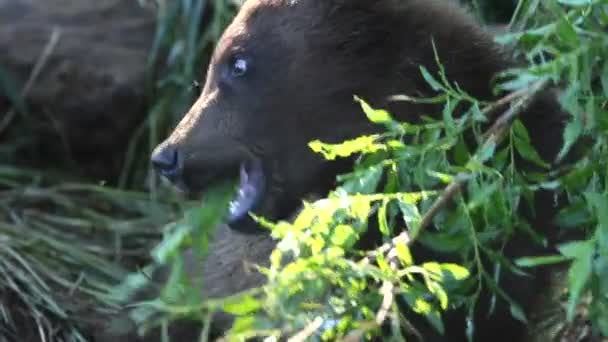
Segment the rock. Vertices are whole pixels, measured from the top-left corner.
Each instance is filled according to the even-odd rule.
[[[119,166],[134,128],[144,117],[146,63],[155,33],[155,15],[133,1],[109,0],[0,0],[0,65],[14,80],[20,89],[26,83],[54,32],[57,38],[25,98],[27,106],[27,118],[17,115],[0,135],[0,145],[7,141],[15,142],[26,134],[30,139],[12,153],[10,160],[41,163],[70,157],[100,177]],[[7,100],[0,95],[0,114],[5,116]]]

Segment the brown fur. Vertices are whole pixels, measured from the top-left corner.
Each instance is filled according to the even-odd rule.
[[[268,181],[263,200],[252,211],[272,220],[284,219],[296,210],[301,198],[311,192],[326,192],[331,189],[336,175],[349,169],[349,161],[327,162],[309,150],[307,143],[313,139],[335,142],[376,131],[377,127],[368,123],[352,96],[358,95],[377,107],[387,108],[400,120],[415,121],[423,114],[438,115],[441,109],[433,106],[389,101],[388,96],[398,94],[428,96],[434,93],[421,76],[418,66],[423,65],[432,72],[437,71],[433,49],[433,42],[450,79],[473,96],[485,100],[493,99],[490,85],[494,75],[513,64],[492,40],[461,8],[449,1],[431,0],[248,0],[219,42],[210,65],[202,94],[169,138],[156,149],[156,155],[169,148],[176,149],[183,155],[183,167],[178,181],[195,192],[220,179],[236,173],[240,162],[255,157],[263,162]],[[553,160],[560,145],[564,118],[551,94],[545,94],[523,115],[522,120],[532,134],[533,143],[545,159]],[[483,316],[477,323],[479,341],[491,337],[495,340],[517,339],[520,326],[509,317],[508,308],[498,305],[508,313],[494,317],[493,326]],[[227,241],[220,238],[215,246],[220,252],[213,255],[207,266],[222,264],[210,278],[223,283],[230,272],[222,265],[229,260],[237,264],[241,254],[230,245],[244,241],[236,235]],[[247,56],[252,64],[249,73],[238,80],[225,76],[226,67],[235,53]],[[535,289],[533,280],[505,279],[506,287],[516,299],[527,299]],[[464,321],[461,316],[453,316],[446,340],[463,340]],[[273,245],[267,237],[257,239],[250,236],[243,239],[259,246],[258,260],[265,260]],[[506,248],[507,256],[523,255],[532,249],[524,240]],[[231,226],[239,230],[256,231],[255,223],[247,217]]]

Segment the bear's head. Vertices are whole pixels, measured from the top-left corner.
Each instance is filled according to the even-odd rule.
[[[350,167],[347,161],[326,161],[307,146],[314,139],[334,143],[375,131],[352,97],[357,94],[373,105],[387,108],[400,119],[413,120],[424,111],[435,110],[413,104],[389,102],[388,96],[401,93],[418,96],[432,94],[420,74],[419,64],[436,71],[435,50],[439,54],[450,78],[458,82],[460,86],[476,96],[490,97],[488,83],[504,61],[491,41],[460,8],[446,1],[426,0],[247,0],[223,35],[213,54],[201,95],[168,139],[153,151],[152,162],[160,173],[189,192],[197,193],[214,183],[230,177],[240,177],[239,191],[230,208],[230,226],[241,231],[257,231],[248,211],[272,220],[282,219],[293,213],[308,194],[325,192],[332,187],[336,175]]]

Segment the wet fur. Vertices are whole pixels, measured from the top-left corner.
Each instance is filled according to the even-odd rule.
[[[389,109],[399,120],[417,121],[421,114],[439,115],[441,108],[387,100],[390,95],[432,96],[434,92],[421,77],[419,64],[436,73],[433,41],[449,78],[470,94],[482,100],[493,100],[490,83],[497,73],[511,66],[512,62],[493,41],[491,36],[458,6],[447,0],[248,0],[218,44],[211,63],[202,95],[169,138],[158,149],[168,146],[177,147],[186,155],[184,181],[191,189],[200,190],[224,175],[233,171],[239,160],[253,156],[263,158],[272,181],[262,204],[254,209],[256,213],[274,220],[283,219],[293,214],[302,198],[312,191],[323,193],[333,188],[336,174],[349,171],[349,161],[328,162],[308,150],[307,143],[314,139],[336,142],[378,130],[365,119],[352,96],[359,95],[375,106]],[[247,274],[241,260],[253,256],[252,262],[265,262],[274,244],[266,235],[244,235],[224,230],[213,244],[214,251],[205,265],[209,296],[217,289],[225,288],[228,293],[260,283],[259,275]],[[561,135],[566,116],[559,108],[552,93],[541,94],[521,118],[531,133],[533,144],[547,161],[553,161],[561,144]],[[488,318],[483,306],[476,322],[477,341],[520,341],[525,327],[511,318],[508,305],[499,300],[495,315]],[[256,68],[248,83],[223,85],[221,70],[234,51],[245,51],[255,56]],[[511,296],[527,307],[542,288],[542,276],[525,278],[508,275],[503,278],[501,284]],[[421,323],[430,341],[463,341],[465,324],[462,313],[453,313],[447,319],[448,330],[445,338],[435,335]],[[539,214],[534,226],[542,232],[552,229],[547,223],[555,210],[551,194],[542,194],[537,198]],[[538,250],[524,238],[512,241],[503,251],[507,257],[532,254]],[[247,219],[235,224],[239,230],[256,231],[254,223]],[[242,282],[235,288],[230,288],[235,278]],[[250,256],[239,247],[247,244]]]

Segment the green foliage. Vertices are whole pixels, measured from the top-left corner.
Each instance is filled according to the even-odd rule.
[[[606,254],[607,190],[606,185],[606,148],[607,144],[606,125],[608,94],[605,81],[607,73],[608,38],[605,34],[608,23],[608,1],[589,1],[560,0],[556,1],[523,1],[516,22],[518,26],[530,26],[534,28],[501,37],[501,41],[516,45],[530,64],[528,68],[513,71],[514,81],[510,85],[532,82],[541,78],[549,78],[566,88],[561,97],[561,103],[572,116],[564,135],[564,145],[559,158],[564,159],[573,148],[577,146],[573,153],[583,156],[575,164],[565,170],[550,186],[566,193],[569,203],[560,213],[557,223],[566,230],[574,230],[582,233],[586,240],[565,243],[558,248],[564,258],[572,260],[568,283],[570,297],[568,307],[568,318],[573,319],[575,306],[580,303],[583,294],[590,294],[593,299],[590,305],[590,317],[595,323],[595,328],[608,335],[608,300],[605,296],[608,290],[607,279],[608,254]],[[550,261],[545,257],[538,260],[542,263]],[[561,261],[560,257],[554,256],[553,261]]]
[[[190,207],[186,210],[183,218],[179,221],[168,224],[164,230],[164,240],[151,251],[155,263],[142,272],[132,274],[119,286],[112,291],[112,296],[115,301],[124,303],[139,289],[147,285],[149,275],[157,268],[165,265],[169,267],[170,273],[166,284],[163,288],[158,299],[141,305],[130,312],[130,318],[144,330],[159,325],[166,325],[167,318],[157,313],[167,313],[174,318],[207,319],[206,315],[201,316],[201,309],[205,307],[202,303],[201,291],[204,279],[197,274],[193,276],[184,263],[184,250],[194,251],[189,257],[203,260],[207,255],[209,245],[214,233],[214,228],[220,225],[226,213],[230,201],[234,195],[234,182],[225,182],[212,187],[206,192],[202,205]],[[228,301],[226,310],[232,309]],[[244,308],[240,307],[232,310],[236,312]]]

